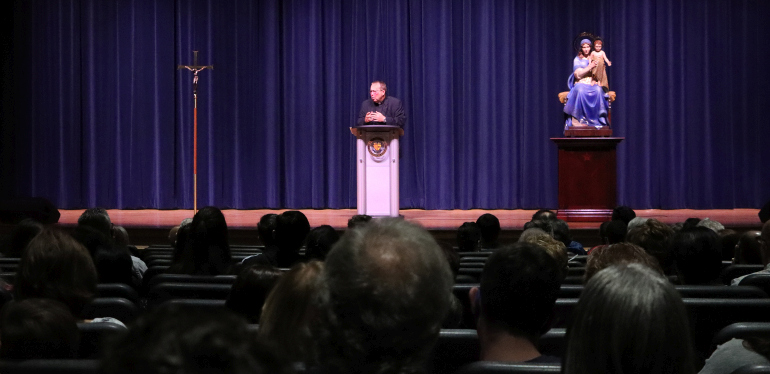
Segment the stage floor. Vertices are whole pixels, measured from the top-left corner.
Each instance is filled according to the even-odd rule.
[[[400,212],[406,219],[417,223],[430,230],[456,230],[463,222],[474,221],[483,213],[491,213],[499,218],[502,230],[521,230],[526,222],[530,220],[535,210],[429,210],[407,209]],[[655,218],[667,224],[681,222],[690,217],[707,218],[718,221],[727,227],[745,230],[761,227],[757,209],[701,210],[679,209],[681,210],[635,210],[639,217]],[[107,210],[113,223],[128,228],[144,228],[167,229],[177,225],[185,218],[192,217],[192,210],[148,210]],[[328,224],[337,229],[345,229],[349,218],[357,212],[353,209],[301,210],[308,218],[312,227]],[[223,210],[229,227],[235,229],[254,229],[261,216],[268,213],[279,213],[285,210]],[[59,223],[66,226],[75,225],[79,216],[84,210],[60,210],[61,216]],[[600,223],[569,222],[570,229],[597,229]]]

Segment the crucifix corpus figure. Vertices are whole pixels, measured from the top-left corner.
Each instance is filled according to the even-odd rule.
[[[194,209],[193,214],[197,214],[197,93],[198,73],[203,70],[208,68],[213,70],[213,65],[205,65],[207,66],[198,65],[198,51],[193,51],[194,57],[193,65],[178,65],[177,69],[186,69],[194,73],[193,84],[194,108],[194,132],[193,136],[194,140],[193,148],[194,158],[194,181],[193,185],[194,189]]]

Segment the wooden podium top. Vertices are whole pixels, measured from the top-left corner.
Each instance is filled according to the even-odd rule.
[[[578,147],[611,147],[613,148],[619,143],[625,139],[624,137],[556,137],[554,138],[550,138],[553,142],[557,144],[560,149]]]
[[[388,130],[398,130],[398,136],[403,136],[404,132],[403,128],[395,125],[365,125],[361,126],[350,127],[351,134],[358,137],[362,132],[362,130],[387,131]]]

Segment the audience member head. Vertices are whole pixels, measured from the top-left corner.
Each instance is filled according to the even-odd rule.
[[[760,251],[762,255],[762,260],[765,265],[770,264],[770,221],[768,221],[763,224],[760,237],[757,240],[761,243]]]
[[[458,228],[457,235],[458,250],[462,252],[474,252],[480,250],[481,240],[481,230],[478,224],[474,222],[465,222]]]
[[[286,211],[278,215],[275,233],[276,244],[281,252],[292,253],[298,253],[303,244],[310,230],[309,222],[305,215],[299,211]]]
[[[130,243],[129,236],[127,230],[123,226],[115,225],[113,228],[113,232],[114,242],[116,246],[123,247],[127,247]]]
[[[725,228],[722,224],[716,221],[712,220],[708,218],[704,218],[704,219],[699,221],[696,226],[701,227],[706,227],[717,233],[720,233],[718,232],[725,229]]]
[[[189,242],[192,229],[191,222],[192,224],[192,218],[185,218],[181,223],[177,232],[173,251],[172,264],[181,264],[182,260],[182,256],[188,248],[187,246]]]
[[[194,275],[219,275],[227,272],[231,264],[231,256],[229,244],[227,223],[220,209],[208,205],[196,213],[190,225],[190,231],[188,241],[185,249],[181,255],[181,263],[177,266],[172,266],[172,272]]]
[[[112,238],[97,230],[92,227],[85,225],[78,225],[72,232],[72,237],[84,246],[92,257],[95,257],[96,253],[101,250],[113,249],[113,243]]]
[[[178,231],[180,227],[181,226],[173,226],[169,231],[168,238],[169,244],[173,247],[177,246],[176,245]]]
[[[133,264],[130,254],[126,250],[117,248],[109,248],[96,251],[94,258],[94,264],[97,271],[99,283],[121,283],[130,285],[133,283],[132,278],[133,272],[132,268]]]
[[[306,253],[305,257],[310,260],[316,260],[323,261],[333,246],[339,239],[339,235],[336,230],[329,225],[322,225],[311,230],[307,236],[306,243]]]
[[[680,280],[685,284],[706,284],[714,282],[719,276],[721,271],[721,255],[718,243],[718,235],[713,231],[704,227],[693,227],[688,229],[684,228],[678,233],[673,236],[671,243],[671,249]]]
[[[555,220],[532,220],[534,221],[527,222],[524,226],[524,230],[526,231],[534,228],[539,229],[543,231],[552,236],[553,236],[554,232],[553,224]]]
[[[648,219],[648,220],[629,231],[626,237],[626,241],[641,247],[648,253],[657,259],[660,266],[666,274],[673,274],[673,258],[671,254],[670,241],[674,235],[674,231],[668,226],[656,219]]]
[[[487,346],[494,343],[496,334],[506,334],[525,339],[535,345],[540,336],[550,328],[548,324],[561,285],[563,266],[542,248],[534,244],[521,242],[501,248],[490,256],[484,267],[479,288],[473,288],[470,293],[471,300],[474,305],[474,311],[479,319],[478,324],[480,339],[482,343],[482,359],[487,360],[500,361],[492,357],[484,357],[484,352],[490,350]]]
[[[613,209],[612,217],[611,215],[611,220],[618,220],[623,222],[628,225],[632,219],[636,218],[636,214],[634,210],[627,206],[618,206]]]
[[[732,261],[735,256],[735,249],[739,241],[740,235],[737,231],[730,229],[724,229],[719,231],[718,232],[722,257],[722,261]]]
[[[758,213],[758,216],[760,220],[763,224],[770,220],[770,201],[768,201],[760,210]]]
[[[244,269],[239,273],[234,282],[227,300],[225,304],[230,310],[246,318],[251,323],[256,325],[259,321],[265,301],[270,292],[283,274],[283,271],[271,266],[261,265],[254,265]]]
[[[318,261],[312,261],[307,263],[299,263],[294,266],[280,278],[266,299],[259,322],[260,326],[258,335],[261,340],[272,343],[281,349],[284,356],[292,362],[304,362],[313,361],[315,353],[314,344],[310,329],[311,323],[318,313],[314,301],[322,286],[321,274],[325,263]]]
[[[30,242],[23,256],[20,260],[14,285],[15,299],[19,301],[32,298],[47,298],[56,300],[66,305],[74,316],[80,317],[83,307],[90,302],[96,293],[97,275],[92,259],[87,250],[79,243],[67,234],[54,229],[45,229]]]
[[[33,238],[43,230],[44,226],[40,223],[32,219],[28,218],[19,222],[13,229],[9,237],[8,244],[2,248],[2,254],[6,256],[6,257],[17,258],[21,257],[22,252]]]
[[[481,215],[477,220],[476,223],[479,227],[481,232],[481,249],[493,249],[498,247],[498,237],[501,230],[500,222],[497,217],[489,213]]]
[[[546,235],[550,237],[551,235],[545,231],[539,228],[533,227],[524,230],[520,236],[518,240],[518,242],[529,242],[530,238],[535,237],[537,237],[541,235]]]
[[[78,219],[78,226],[88,226],[111,238],[112,238],[112,224],[109,216],[107,212],[104,208],[91,208],[85,210]]]
[[[530,234],[524,235],[524,232],[518,241],[524,243],[529,243],[537,245],[543,249],[552,257],[557,261],[561,268],[564,276],[566,276],[568,267],[568,256],[566,246],[561,242],[553,238],[549,235],[541,230],[537,229],[530,229],[525,231],[531,231],[535,234]]]
[[[0,320],[0,359],[7,360],[50,359],[76,359],[80,338],[76,320],[67,307],[56,300],[37,298],[23,300],[9,303],[3,308]]]
[[[650,219],[648,218],[640,217],[636,217],[627,223],[627,231],[631,231],[634,228],[638,226],[642,225]]]
[[[696,227],[700,220],[699,218],[692,217],[685,220],[682,225],[682,229],[688,229],[694,227]]]
[[[637,245],[629,243],[618,243],[610,245],[598,247],[592,251],[587,260],[584,276],[584,282],[587,283],[595,274],[604,269],[611,266],[624,264],[637,263],[644,265],[662,275],[664,274],[655,257],[651,256],[641,247]]]
[[[372,220],[372,217],[368,215],[354,215],[348,220],[347,227],[349,229],[353,229],[355,228],[366,224]]]
[[[227,311],[215,311],[193,308],[186,308],[167,303],[141,316],[128,330],[105,347],[105,352],[102,362],[102,373],[111,374],[146,373],[150,374],[179,373],[201,374],[208,373],[249,374],[288,373],[288,369],[267,347],[258,342],[253,331],[247,328],[246,321]]]
[[[317,332],[322,353],[319,357],[323,366],[334,372],[359,373],[419,371],[438,334],[443,319],[448,311],[453,280],[447,262],[434,238],[423,228],[399,219],[386,218],[374,221],[359,229],[347,231],[327,257],[323,278],[326,286],[319,299],[323,311]]]
[[[626,239],[627,231],[627,224],[620,220],[616,220],[607,222],[605,229],[606,238],[607,242],[604,244],[612,244],[624,242]]]
[[[541,209],[534,213],[531,219],[531,221],[541,220],[545,220],[547,221],[556,219],[556,215],[553,211],[546,209]]]
[[[275,245],[275,233],[277,222],[278,215],[273,213],[270,213],[263,215],[257,225],[258,234],[262,242],[266,246],[271,246]]]
[[[740,236],[735,249],[734,264],[762,264],[761,244],[759,240],[761,233],[760,231],[748,231]]]
[[[572,237],[571,237],[568,225],[564,220],[557,219],[552,221],[551,220],[551,224],[553,229],[553,238],[563,243],[567,248],[572,241]]]
[[[672,373],[695,373],[694,356],[688,324],[688,316],[680,296],[672,284],[665,277],[643,265],[634,263],[609,267],[601,271],[590,279],[580,297],[567,329],[567,346],[562,369],[564,373]]]

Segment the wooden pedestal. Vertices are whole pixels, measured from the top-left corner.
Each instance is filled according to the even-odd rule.
[[[598,138],[592,137],[575,137],[571,138],[550,138],[558,147],[558,208],[557,217],[566,221],[581,222],[602,222],[610,219],[613,209],[616,205],[616,146],[625,138],[613,137]]]

